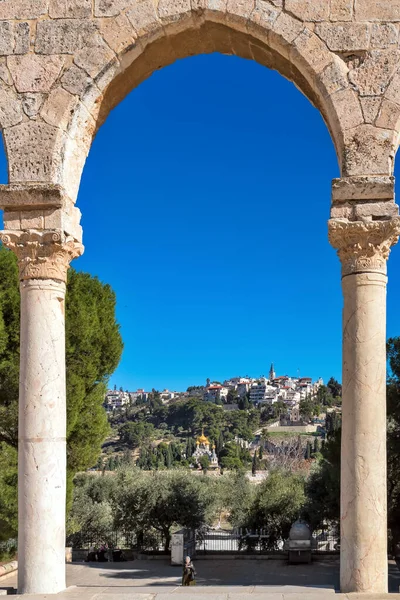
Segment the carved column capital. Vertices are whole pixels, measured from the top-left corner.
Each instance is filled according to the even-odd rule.
[[[66,282],[68,270],[71,260],[81,255],[85,247],[73,237],[66,235],[61,229],[48,230],[3,231],[0,235],[1,242],[17,255],[19,268],[20,280],[37,279],[51,279]]]
[[[389,220],[375,221],[349,221],[345,219],[331,219],[328,223],[330,244],[336,249],[342,264],[342,276],[356,273],[376,272],[386,274],[387,262],[391,247],[398,241],[400,233],[400,217],[396,217]]]

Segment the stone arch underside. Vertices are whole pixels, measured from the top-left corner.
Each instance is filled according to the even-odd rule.
[[[400,75],[397,70],[400,61],[398,46],[381,41],[389,24],[341,22],[335,12],[335,0],[329,10],[326,3],[307,3],[295,0],[276,0],[159,0],[157,4],[150,0],[96,0],[93,10],[86,1],[68,3],[50,0],[50,13],[45,13],[47,2],[41,0],[35,10],[39,12],[34,37],[32,22],[20,23],[20,19],[33,15],[22,12],[15,23],[10,22],[10,30],[14,36],[13,52],[0,59],[0,115],[9,163],[9,179],[12,184],[59,184],[75,200],[84,163],[95,134],[111,110],[135,87],[156,70],[178,59],[201,53],[220,52],[254,60],[279,72],[294,83],[321,112],[334,142],[343,176],[391,175],[400,121]],[[23,44],[25,24],[32,37]]]

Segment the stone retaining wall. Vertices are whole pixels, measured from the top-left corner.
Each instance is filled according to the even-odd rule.
[[[9,576],[17,571],[18,567],[18,562],[16,561],[12,561],[10,562],[0,566],[0,579],[2,580]]]

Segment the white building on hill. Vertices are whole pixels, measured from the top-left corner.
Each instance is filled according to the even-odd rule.
[[[219,384],[210,384],[205,390],[204,396],[204,400],[215,403],[217,400],[221,400],[222,402],[226,402],[227,397],[229,389],[226,387]]]

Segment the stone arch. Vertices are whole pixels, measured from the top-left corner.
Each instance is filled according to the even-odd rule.
[[[361,108],[356,94],[348,85],[346,64],[330,52],[322,41],[297,19],[262,1],[263,7],[254,8],[253,2],[247,1],[242,4],[231,3],[230,12],[204,9],[181,11],[182,7],[168,2],[144,22],[136,23],[137,39],[129,45],[116,34],[116,42],[109,30],[103,34],[107,42],[114,47],[117,54],[116,58],[107,55],[107,62],[96,67],[93,80],[83,93],[66,126],[67,132],[62,186],[71,185],[70,195],[74,197],[77,189],[85,158],[90,148],[92,137],[107,117],[108,113],[134,88],[155,71],[179,59],[197,54],[215,52],[238,55],[277,70],[296,85],[320,111],[329,129],[342,167],[344,160],[344,131],[363,122]],[[113,27],[127,25],[126,17],[122,12],[114,21]],[[64,84],[77,73],[75,63],[64,76]],[[92,40],[95,47],[102,44],[97,33]],[[76,142],[80,135],[81,142],[78,148]],[[166,15],[161,19],[159,13]]]
[[[21,284],[21,353],[19,497],[21,533],[19,544],[19,593],[57,593],[65,588],[65,421],[65,386],[63,306],[68,263],[83,252],[79,210],[74,205],[85,160],[95,134],[110,111],[127,93],[155,70],[185,56],[216,51],[249,58],[276,70],[296,84],[320,111],[330,131],[338,155],[342,178],[333,182],[329,238],[342,263],[344,303],[343,320],[343,415],[342,441],[347,460],[342,461],[341,536],[341,592],[387,592],[386,488],[384,450],[386,438],[385,391],[385,328],[386,264],[391,247],[400,236],[400,220],[394,198],[393,164],[399,136],[400,85],[397,73],[400,63],[399,22],[400,0],[233,0],[1,0],[0,5],[0,117],[9,163],[10,186],[0,186],[0,206],[5,209],[2,242],[17,254]],[[57,481],[47,477],[50,466],[57,474]],[[42,540],[40,557],[37,552],[37,539]]]
[[[19,78],[16,82],[17,92],[29,91],[36,83],[21,84],[21,71],[40,72],[49,88],[38,118],[34,123],[22,119],[5,127],[5,144],[9,158],[10,183],[47,182],[61,184],[72,199],[76,198],[83,166],[94,135],[111,110],[135,87],[155,70],[172,63],[177,59],[201,53],[220,52],[254,60],[278,71],[296,85],[320,111],[332,136],[342,172],[347,174],[346,133],[362,125],[364,121],[360,103],[356,93],[349,85],[346,62],[329,50],[325,42],[313,30],[313,24],[305,24],[296,16],[284,11],[279,0],[164,0],[160,0],[156,9],[152,0],[132,1],[97,2],[97,18],[76,23],[75,19],[44,20],[37,23],[36,54],[13,58],[19,70]],[[15,110],[23,113],[22,102],[16,99]]]

